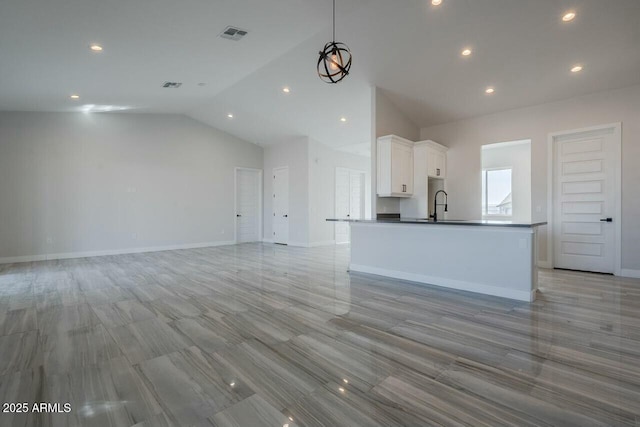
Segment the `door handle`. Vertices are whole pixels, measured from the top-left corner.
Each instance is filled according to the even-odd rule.
[[[241,217],[242,215],[241,214],[237,214],[236,217]]]
[[[286,214],[282,216],[285,218],[288,218],[288,215]]]
[[[601,222],[613,222],[613,218],[609,218],[611,217],[608,218],[600,219]]]
[[[437,174],[437,176],[440,176],[441,173],[439,167],[437,170],[436,168]]]

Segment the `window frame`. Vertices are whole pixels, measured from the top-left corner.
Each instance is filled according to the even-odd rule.
[[[511,193],[513,198],[513,166],[507,166],[503,167],[483,168],[482,171],[482,181],[484,189],[482,196],[482,207],[481,205],[482,215],[483,219],[509,219],[513,218],[513,207],[511,213],[512,214],[494,214],[488,213],[488,172],[497,171],[502,171],[507,170],[511,171]]]

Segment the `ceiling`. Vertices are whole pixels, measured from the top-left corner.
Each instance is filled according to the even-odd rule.
[[[377,85],[417,126],[421,127],[640,83],[640,0],[547,0],[525,1],[503,0],[445,0],[436,8],[427,0],[338,0],[337,39],[348,43],[355,57],[351,75],[337,86],[320,82],[314,70],[318,51],[331,37],[331,0],[181,0],[108,0],[15,0],[0,2],[0,110],[27,111],[77,111],[87,104],[108,106],[128,112],[185,114],[262,146],[304,136],[359,153],[371,134],[370,88]],[[249,30],[249,35],[237,43],[216,37],[228,24]],[[569,8],[578,12],[574,22],[563,23],[560,16]],[[162,89],[164,81],[183,82],[179,89]],[[104,52],[94,53],[87,47],[94,42],[104,45]],[[585,65],[583,72],[572,74],[569,68],[578,63]],[[459,55],[464,46],[474,50],[468,58]],[[483,90],[491,84],[497,91],[487,96]],[[71,93],[79,93],[80,100],[68,99]],[[286,85],[291,93],[281,92]]]

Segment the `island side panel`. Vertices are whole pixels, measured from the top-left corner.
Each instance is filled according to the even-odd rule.
[[[534,249],[535,243],[535,228],[513,228],[454,226],[424,226],[412,224],[381,224],[351,223],[351,271],[363,272],[514,299],[525,301],[535,300],[536,278]]]

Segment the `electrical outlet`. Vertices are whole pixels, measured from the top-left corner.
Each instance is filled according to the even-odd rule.
[[[46,243],[48,244],[52,244],[53,243],[53,239],[51,237],[47,237],[46,239]]]
[[[224,235],[225,234],[225,230],[223,228],[220,232],[220,234]]]
[[[133,240],[137,240],[138,239],[138,235],[135,231],[133,234],[132,232],[132,238]]]
[[[541,213],[542,211],[542,207],[538,205],[537,207],[536,205],[536,211],[537,213]]]

